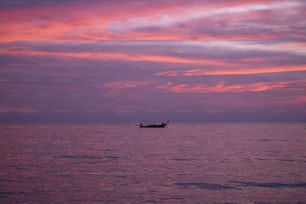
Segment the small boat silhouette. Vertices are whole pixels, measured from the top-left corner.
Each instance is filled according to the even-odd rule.
[[[139,126],[141,128],[162,128],[166,127],[169,121],[168,119],[166,122],[162,122],[161,124],[146,124],[140,123]]]

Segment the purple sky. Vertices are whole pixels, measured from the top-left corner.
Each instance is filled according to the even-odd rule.
[[[209,1],[158,0],[152,1],[92,1],[52,0],[41,1],[1,0],[0,5],[0,116],[1,122],[25,121],[29,122],[50,121],[78,121],[82,122],[117,121],[159,121],[169,119],[173,121],[306,121],[306,2],[297,0],[279,1],[258,0],[254,1],[227,1],[223,0]]]

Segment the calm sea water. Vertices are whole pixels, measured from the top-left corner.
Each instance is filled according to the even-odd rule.
[[[306,203],[306,124],[296,123],[197,123],[189,124],[171,123],[166,129],[139,129],[136,124],[58,124],[0,125],[0,203]]]

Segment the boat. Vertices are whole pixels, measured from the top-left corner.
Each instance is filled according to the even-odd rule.
[[[161,124],[146,124],[140,123],[139,126],[141,128],[162,128],[166,127],[169,121],[168,119],[166,122],[162,122]]]

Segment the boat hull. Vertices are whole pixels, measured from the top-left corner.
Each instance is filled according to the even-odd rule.
[[[164,124],[160,125],[139,125],[140,128],[163,128],[167,126],[167,124]]]
[[[164,122],[160,124],[146,124],[140,123],[139,126],[141,128],[165,128],[167,125],[169,121],[165,122]]]

